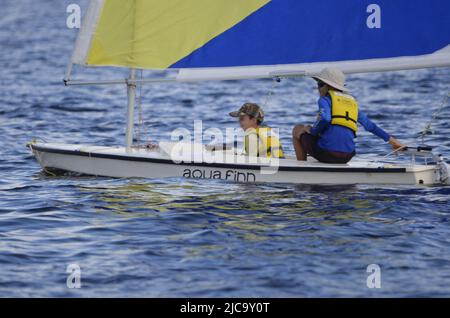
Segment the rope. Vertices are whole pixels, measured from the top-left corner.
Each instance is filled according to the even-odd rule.
[[[137,90],[136,98],[136,102],[138,110],[138,122],[135,129],[137,146],[140,147],[141,141],[141,135],[142,115],[142,84],[140,83]],[[141,69],[140,71],[140,79],[141,81],[143,76],[143,72]]]
[[[267,94],[262,108],[265,109],[271,99],[272,96],[276,85],[282,80],[276,76],[274,79],[273,77],[271,88],[269,90],[268,94]]]
[[[138,122],[135,126],[135,132],[137,147],[140,148],[146,146],[141,144],[142,138],[148,139],[148,133],[147,128],[144,122],[144,119],[142,105],[142,88],[143,70],[139,70],[140,72],[139,76],[141,81],[138,86],[136,97],[136,103],[138,110]],[[276,86],[281,80],[280,78],[274,76],[271,87],[267,95],[263,104],[263,108],[264,110],[270,101]]]
[[[431,134],[433,134],[432,127],[433,122],[437,119],[438,115],[440,114],[447,104],[450,97],[450,92],[448,92],[444,97],[440,106],[435,112],[433,112],[431,120],[427,123],[423,130],[419,135],[418,139],[421,139],[421,143],[424,144],[424,140],[426,135]]]
[[[419,135],[417,139],[421,139],[421,144],[423,145],[425,144],[424,140],[426,135],[431,134],[433,134],[432,127],[433,122],[437,119],[438,115],[440,114],[447,104],[449,99],[450,99],[450,92],[448,92],[444,97],[441,104],[437,110],[432,113],[432,117],[430,121],[426,124],[423,130]],[[383,160],[392,155],[395,154],[400,151],[408,147],[406,146],[397,149],[380,158],[381,159],[374,161],[377,162],[380,160]]]
[[[379,160],[383,160],[392,155],[397,153],[397,152],[401,151],[406,148],[408,148],[408,146],[405,146],[398,148],[390,152],[386,155],[379,159]]]
[[[138,122],[135,128],[136,139],[137,141],[137,147],[139,148],[144,146],[141,143],[142,139],[148,139],[148,134],[146,125],[145,125],[143,113],[142,102],[143,92],[142,94],[143,87],[142,83],[143,77],[143,70],[140,70],[140,79],[141,81],[138,87],[137,93],[136,96],[136,102],[138,110]]]
[[[57,175],[44,167],[42,168],[44,172],[54,177],[57,177]]]

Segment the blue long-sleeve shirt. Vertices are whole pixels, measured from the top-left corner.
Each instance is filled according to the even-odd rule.
[[[321,97],[318,102],[319,110],[319,116],[311,130],[311,135],[320,135],[318,146],[322,149],[329,151],[335,151],[349,153],[353,152],[355,149],[355,144],[354,140],[355,136],[352,130],[346,127],[335,125],[331,125],[331,98],[328,94],[327,96]],[[390,137],[386,132],[374,123],[360,110],[358,110],[358,122],[367,130],[387,142]]]

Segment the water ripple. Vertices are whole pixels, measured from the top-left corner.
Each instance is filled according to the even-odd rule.
[[[253,185],[235,184],[219,181],[200,181],[175,178],[164,180],[139,180],[45,175],[24,145],[33,138],[39,137],[54,141],[114,145],[123,144],[127,94],[121,87],[89,87],[67,88],[60,83],[76,32],[64,28],[65,10],[70,1],[23,1],[2,3],[0,45],[12,54],[0,54],[0,131],[3,146],[0,155],[0,296],[56,296],[60,297],[119,296],[186,296],[193,297],[262,296],[378,296],[450,296],[450,290],[450,187],[334,186],[308,186],[269,184]],[[147,138],[152,140],[167,139],[173,129],[180,127],[192,129],[194,119],[202,119],[205,127],[233,128],[237,123],[226,115],[244,102],[251,101],[263,104],[272,85],[269,80],[253,80],[174,85],[170,84],[143,87],[143,116],[148,127]],[[449,88],[449,68],[349,76],[349,82],[362,107],[372,119],[407,143],[413,143]],[[283,144],[288,152],[292,152],[290,133],[294,124],[314,121],[316,96],[313,80],[291,79],[277,84],[265,108],[267,120],[272,126],[279,127]],[[436,132],[427,141],[440,152],[450,155],[449,126],[450,111],[447,107],[433,126]],[[388,153],[388,147],[365,131],[358,136],[359,156],[371,158]],[[367,264],[380,264],[383,272],[382,290],[371,290],[366,287]],[[80,264],[83,288],[74,291],[66,287],[68,264]],[[122,78],[127,72],[108,68],[102,71],[103,78]],[[98,75],[98,69],[84,71],[87,76]],[[85,8],[85,0],[79,2]]]

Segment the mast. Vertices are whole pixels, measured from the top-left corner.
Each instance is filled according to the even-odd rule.
[[[126,151],[129,152],[133,143],[133,139],[134,117],[134,112],[136,92],[136,85],[135,81],[136,77],[136,69],[130,68],[128,81],[127,82],[127,92],[128,98],[127,117],[126,138],[125,143],[126,147]]]

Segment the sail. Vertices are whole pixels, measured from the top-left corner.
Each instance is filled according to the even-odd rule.
[[[444,0],[222,0],[91,0],[80,31],[72,57],[72,63],[88,66],[112,66],[145,69],[179,69],[178,80],[230,79],[268,77],[293,74],[313,74],[325,66],[335,66],[347,73],[382,71],[418,68],[450,66],[450,1]]]
[[[118,66],[149,69],[166,69],[233,27],[269,1],[268,0],[125,0],[92,0],[88,9],[86,21],[81,30],[72,59],[73,63],[97,66]]]

